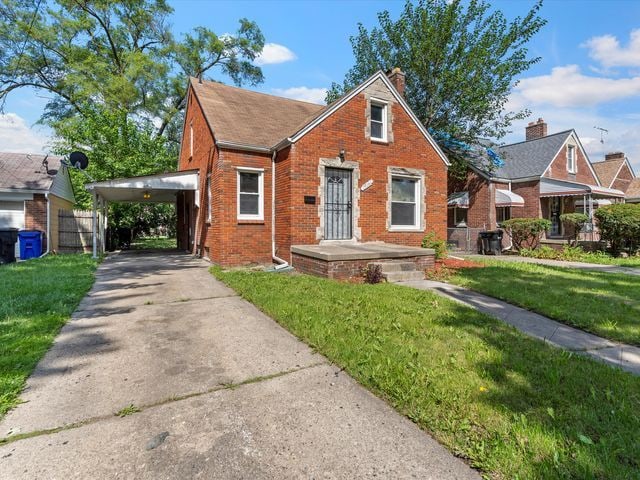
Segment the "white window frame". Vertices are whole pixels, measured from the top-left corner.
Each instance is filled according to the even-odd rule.
[[[381,100],[370,98],[369,119],[369,129],[370,137],[372,141],[384,142],[388,141],[388,103]],[[373,121],[378,122],[377,120],[373,120],[372,115],[372,106],[381,107],[382,109],[382,137],[373,137],[373,129],[371,128]]]
[[[208,174],[207,177],[206,181],[207,195],[207,223],[211,223],[212,221],[212,201],[211,178],[211,174]]]
[[[468,213],[468,209],[459,207],[458,206],[454,206],[454,226],[457,227],[467,227]],[[466,213],[465,218],[459,220],[458,217],[460,211],[462,211],[463,209]]]
[[[568,145],[567,150],[567,171],[572,174],[577,173],[577,166],[576,145]]]
[[[237,220],[251,220],[264,221],[264,169],[260,168],[242,167],[236,167],[237,175],[237,192],[236,196],[237,208]],[[240,214],[240,173],[251,173],[259,175],[258,188],[258,205],[259,211],[257,215],[253,214]]]
[[[189,127],[190,129],[190,153],[189,158],[191,159],[193,156],[193,121],[190,121]]]
[[[421,189],[422,189],[421,185],[422,181],[421,177],[410,175],[391,174],[391,184],[389,187],[390,202],[389,219],[390,231],[415,231],[421,229]],[[415,208],[414,225],[394,225],[393,222],[393,179],[408,179],[414,182],[414,200]],[[409,202],[394,202],[397,203],[411,203]]]

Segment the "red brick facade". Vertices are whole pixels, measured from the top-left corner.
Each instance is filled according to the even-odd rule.
[[[544,175],[545,177],[560,180],[565,180],[592,185],[597,185],[598,181],[595,176],[593,171],[587,159],[579,146],[571,142],[571,136],[569,142],[563,146],[550,165]],[[577,166],[577,170],[575,174],[568,172],[567,165],[567,153],[569,143],[575,147]]]
[[[338,161],[339,151],[345,150],[345,165],[355,169],[353,177],[359,187],[371,179],[372,185],[353,199],[354,223],[354,238],[358,241],[381,241],[418,247],[426,232],[435,231],[440,238],[446,238],[447,168],[443,160],[399,103],[389,102],[392,134],[387,142],[376,142],[367,138],[367,99],[364,91],[350,100],[290,146],[278,151],[275,163],[275,232],[276,256],[291,261],[290,247],[297,244],[317,244],[321,239],[321,180],[320,167],[323,161]],[[190,88],[178,170],[198,169],[200,173],[200,207],[194,211],[195,233],[192,251],[208,257],[212,262],[226,266],[255,263],[264,264],[272,262],[272,157],[270,153],[235,150],[216,145],[198,100]],[[409,232],[389,231],[389,168],[403,168],[422,172],[424,182],[422,220],[424,228]],[[262,170],[264,220],[238,220],[237,189],[237,168],[248,168]],[[211,221],[207,222],[207,175],[211,178]],[[181,246],[186,245],[187,225],[183,217],[178,230]],[[178,200],[178,211],[190,207],[186,198]],[[193,129],[193,156],[190,150],[191,129]],[[305,197],[315,197],[315,204],[304,201]]]
[[[620,190],[626,192],[631,182],[634,178],[633,174],[629,167],[626,161],[622,166],[611,187],[612,188]]]
[[[43,245],[42,243],[43,252],[46,251],[46,244],[48,239],[46,238],[47,226],[47,200],[44,194],[34,194],[32,200],[25,201],[25,230],[39,230],[45,233],[43,237]]]

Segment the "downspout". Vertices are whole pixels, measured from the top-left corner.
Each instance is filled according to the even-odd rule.
[[[272,259],[279,264],[274,267],[275,271],[289,267],[288,262],[276,256],[275,223],[275,213],[276,209],[275,204],[275,191],[276,193],[275,184],[276,186],[275,180],[276,172],[275,163],[277,152],[278,151],[274,149],[272,156],[272,169],[271,173],[272,185],[272,210],[271,214],[272,246]]]
[[[46,251],[39,257],[41,258],[49,254],[50,252],[50,248],[51,238],[50,236],[51,228],[50,207],[49,192],[45,192],[45,197],[47,204],[47,227],[46,236],[47,246]]]

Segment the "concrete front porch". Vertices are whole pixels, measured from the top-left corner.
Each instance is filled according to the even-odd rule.
[[[336,279],[353,279],[362,277],[362,272],[370,263],[395,264],[402,264],[400,269],[389,268],[389,271],[405,271],[421,272],[434,265],[435,257],[435,250],[380,242],[355,243],[351,242],[323,242],[322,244],[308,245],[295,245],[291,247],[292,261],[292,266],[303,273]],[[407,269],[408,264],[412,264],[413,268]]]

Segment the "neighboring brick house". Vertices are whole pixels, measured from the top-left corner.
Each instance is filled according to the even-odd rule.
[[[58,156],[0,152],[0,229],[14,228],[32,230],[39,230],[45,233],[43,251],[58,249],[58,213],[60,209],[70,209],[76,203],[68,170],[61,162],[62,158]],[[19,247],[16,243],[16,257],[19,257]]]
[[[223,266],[292,261],[292,246],[334,242],[363,242],[381,241],[400,245],[419,246],[426,232],[433,231],[443,239],[446,234],[447,159],[403,99],[404,74],[396,68],[390,77],[379,71],[341,99],[327,106],[292,100],[192,78],[189,83],[179,170],[199,169],[200,193],[178,195],[180,246]]]
[[[640,203],[640,177],[635,177],[631,182],[625,193],[625,203]]]
[[[490,172],[472,165],[465,179],[449,178],[449,193],[448,240],[461,248],[471,250],[475,249],[478,231],[496,229],[502,221],[512,218],[545,218],[551,220],[552,226],[545,236],[545,243],[565,243],[572,232],[566,232],[559,217],[564,213],[584,212],[592,218],[593,210],[600,205],[608,204],[612,201],[622,201],[625,193],[608,185],[602,185],[575,131],[569,130],[547,135],[547,124],[541,119],[526,126],[526,140],[518,143],[496,147],[503,164]],[[592,222],[585,230],[584,239],[595,239]]]
[[[623,152],[613,152],[605,155],[605,160],[592,164],[603,186],[607,186],[625,192],[625,201],[628,203],[640,203],[640,179],[636,177],[635,173],[626,156]]]

